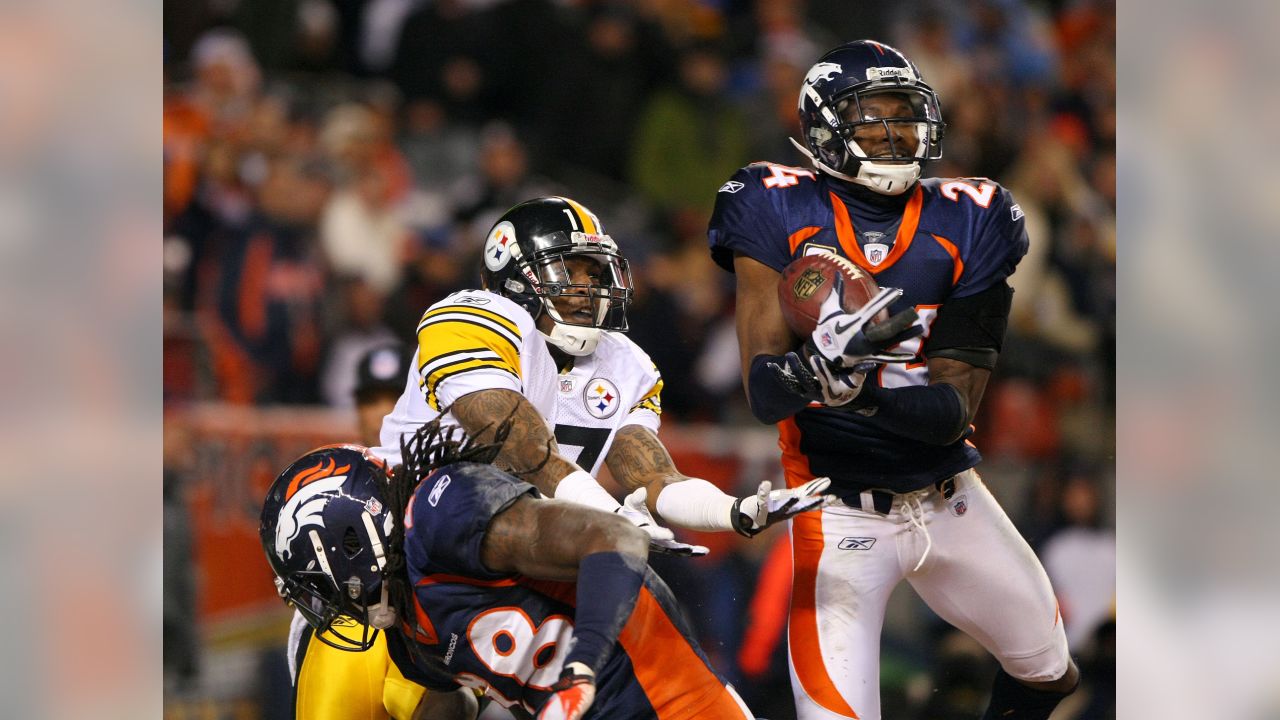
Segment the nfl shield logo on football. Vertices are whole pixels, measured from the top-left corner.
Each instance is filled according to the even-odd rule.
[[[952,514],[958,517],[964,515],[967,511],[967,503],[965,495],[959,495],[952,500],[950,507]]]
[[[615,385],[609,380],[597,377],[591,380],[584,389],[583,396],[586,408],[593,417],[600,419],[604,419],[613,415],[621,404],[620,395]]]
[[[818,270],[810,268],[804,271],[794,284],[792,290],[796,299],[801,301],[809,299],[825,281],[825,277]]]

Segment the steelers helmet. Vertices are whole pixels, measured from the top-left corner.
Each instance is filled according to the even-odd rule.
[[[632,298],[632,282],[628,264],[596,215],[580,203],[565,197],[543,197],[520,203],[503,214],[490,230],[484,244],[482,278],[483,287],[518,303],[536,319],[545,313],[555,324],[545,336],[552,345],[573,356],[586,356],[594,352],[602,330],[627,331],[626,310]],[[590,299],[589,318],[563,317],[554,304],[554,299],[566,294],[585,295]],[[589,283],[574,283],[568,263],[576,258],[584,258],[594,263]]]

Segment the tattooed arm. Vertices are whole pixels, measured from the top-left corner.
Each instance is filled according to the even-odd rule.
[[[667,449],[650,429],[629,424],[619,430],[605,461],[617,481],[630,490],[644,489],[644,504],[658,521],[691,529],[709,531],[734,530],[749,537],[778,522],[786,520],[800,512],[818,509],[824,502],[823,493],[831,482],[826,478],[819,478],[793,489],[772,490],[768,482],[762,483],[756,495],[740,498],[730,496],[706,480],[679,473]],[[628,507],[633,503],[635,495],[627,498]]]
[[[494,430],[510,416],[512,421],[510,431],[495,462],[497,466],[515,473],[538,488],[544,495],[554,498],[559,481],[572,473],[582,470],[579,466],[560,455],[557,443],[542,416],[524,396],[510,390],[496,389],[474,392],[457,399],[449,409],[469,435],[482,442],[493,442]]]
[[[663,488],[673,483],[690,479],[678,471],[669,453],[653,431],[640,425],[626,425],[617,431],[606,458],[606,464],[615,480],[629,492],[642,487],[648,488],[646,503],[656,515],[656,501]]]

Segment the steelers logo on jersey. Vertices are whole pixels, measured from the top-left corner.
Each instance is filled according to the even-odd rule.
[[[595,418],[604,419],[614,415],[621,403],[619,391],[611,381],[603,378],[593,378],[584,389],[584,399],[587,410]]]
[[[495,225],[486,240],[484,248],[484,261],[488,269],[495,272],[506,266],[512,257],[513,250],[516,245],[516,236],[514,227],[510,221],[502,221]]]

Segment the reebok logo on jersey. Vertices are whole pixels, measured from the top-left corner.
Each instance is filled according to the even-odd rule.
[[[727,192],[732,194],[737,192],[743,188],[744,184],[738,181],[730,180],[721,186],[718,192]]]
[[[482,305],[487,304],[490,302],[489,298],[471,296],[464,296],[457,298],[456,302],[460,304]]]
[[[435,483],[428,496],[428,502],[432,507],[436,507],[443,493],[451,483],[451,479],[449,475],[444,475]]]
[[[1012,221],[1016,221],[1024,217],[1024,213],[1018,204],[1013,204],[1010,209],[1011,213],[1011,217]]]
[[[841,539],[838,548],[844,550],[870,550],[876,541],[876,538],[864,537],[846,537]]]

